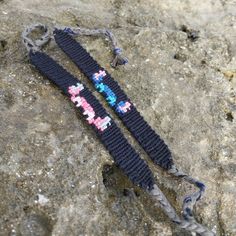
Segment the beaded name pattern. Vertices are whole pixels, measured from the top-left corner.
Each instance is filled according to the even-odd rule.
[[[111,90],[109,86],[103,83],[103,79],[106,75],[106,73],[104,70],[100,70],[98,73],[94,73],[92,77],[92,80],[95,85],[95,86],[99,93],[104,93],[106,97],[106,99],[110,106],[114,107],[115,106],[116,111],[123,114],[130,110],[131,108],[131,103],[127,101],[121,101],[117,103],[117,97],[115,93]]]
[[[76,86],[71,86],[68,88],[68,92],[71,96],[70,98],[72,102],[76,104],[76,107],[81,107],[83,110],[83,115],[85,115],[87,116],[86,120],[87,120],[89,124],[94,124],[97,129],[101,131],[104,131],[107,127],[111,125],[111,118],[108,116],[107,116],[103,118],[99,117],[95,118],[96,115],[94,110],[92,106],[89,104],[85,98],[79,95],[80,93],[84,88],[83,84],[79,83],[77,83]]]

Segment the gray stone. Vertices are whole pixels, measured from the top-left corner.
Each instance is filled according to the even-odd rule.
[[[0,235],[192,235],[180,230],[168,220],[159,208],[155,207],[148,196],[140,189],[132,185],[122,173],[112,163],[111,157],[69,101],[28,63],[27,53],[21,42],[20,36],[24,27],[35,22],[41,22],[51,27],[56,24],[74,26],[78,23],[81,27],[98,28],[105,27],[111,29],[122,46],[124,55],[128,57],[129,64],[116,70],[109,66],[112,56],[107,42],[100,38],[85,38],[78,39],[101,65],[107,69],[131,98],[143,116],[168,144],[173,154],[176,165],[191,175],[203,181],[207,187],[206,195],[197,205],[195,212],[197,219],[220,235],[236,235],[236,150],[235,146],[236,136],[236,96],[235,92],[236,84],[236,0],[195,1],[149,0],[116,0],[86,1],[2,0],[0,4],[0,153],[0,196]],[[194,190],[192,186],[171,177],[149,162],[161,189],[179,212],[184,195]],[[45,50],[88,85],[86,79],[67,57],[52,42]],[[124,134],[147,161],[148,158],[123,126]],[[102,99],[104,105],[111,112]]]

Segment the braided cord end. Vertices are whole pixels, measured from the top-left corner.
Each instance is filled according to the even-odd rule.
[[[112,32],[106,29],[91,29],[76,27],[78,28],[70,27],[58,27],[60,28],[66,33],[70,34],[72,36],[84,36],[82,35],[89,36],[98,36],[102,35],[109,39],[111,43],[112,50],[114,55],[114,59],[112,60],[111,65],[114,69],[115,68],[120,65],[124,65],[128,63],[128,59],[124,57],[121,55],[122,51],[122,50],[119,46],[118,48],[118,43],[115,37],[112,33]]]
[[[175,223],[181,228],[187,230],[185,231],[195,232],[202,236],[215,236],[215,234],[206,227],[196,222],[194,218],[189,219],[182,219],[178,216],[176,212],[167,199],[160,189],[158,187],[155,183],[153,187],[153,188],[147,192],[150,194],[154,201],[158,203],[165,213],[170,219],[171,221]]]
[[[199,190],[191,194],[186,196],[184,199],[182,208],[183,210],[183,217],[187,220],[192,220],[194,219],[192,211],[196,203],[196,202],[200,200],[204,193],[206,188],[204,184],[201,182],[188,175],[181,171],[174,165],[172,165],[171,169],[168,170],[168,174],[169,173],[179,178],[181,178],[188,182],[189,183],[194,185],[199,188]]]
[[[113,53],[115,56],[112,62],[111,61],[111,66],[115,68],[120,65],[124,65],[128,63],[128,59],[127,58],[122,56],[121,54],[122,50],[121,48],[114,48]]]
[[[50,33],[47,27],[48,26],[46,26],[42,24],[38,23],[27,27],[22,33],[22,39],[23,43],[28,51],[28,52],[33,51],[33,52],[38,51],[40,51],[43,46],[49,42],[51,38]],[[33,31],[37,31],[35,30],[39,30],[41,35],[40,36],[39,38],[35,40],[31,39],[30,35]]]

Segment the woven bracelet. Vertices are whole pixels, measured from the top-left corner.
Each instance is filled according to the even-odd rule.
[[[54,37],[57,44],[69,57],[78,67],[93,84],[97,91],[101,93],[107,102],[113,109],[123,123],[146,152],[153,162],[177,177],[183,178],[189,182],[195,185],[200,189],[199,196],[195,201],[199,200],[205,189],[205,185],[184,173],[178,170],[174,164],[169,148],[156,132],[149,125],[140,114],[125,93],[107,71],[99,65],[81,45],[71,36],[77,35],[76,30],[67,27],[63,29],[54,29]],[[85,30],[85,35],[89,35],[89,31]],[[192,196],[188,196],[185,200],[188,201]],[[128,63],[125,60],[123,64]]]
[[[38,70],[43,75],[60,88],[78,108],[95,131],[98,137],[107,149],[113,158],[115,162],[129,178],[132,182],[145,190],[152,196],[154,200],[159,202],[160,206],[172,221],[178,224],[181,228],[198,233],[201,235],[215,235],[205,227],[196,222],[192,214],[192,210],[195,203],[200,199],[205,187],[202,183],[181,172],[174,166],[169,149],[162,139],[156,134],[139,113],[131,102],[119,86],[103,68],[99,66],[95,60],[88,54],[84,48],[69,35],[67,27],[65,31],[58,29],[54,30],[54,36],[56,41],[59,46],[76,64],[82,71],[93,83],[98,91],[102,93],[111,107],[115,110],[123,122],[154,162],[176,176],[183,178],[189,182],[196,185],[200,190],[192,194],[185,198],[183,206],[183,212],[184,220],[179,217],[164,195],[155,183],[152,173],[145,161],[141,159],[137,153],[124,137],[120,130],[103,107],[89,89],[61,66],[53,59],[46,54],[40,51],[41,47],[48,42],[51,37],[47,28],[39,23],[28,28],[22,33],[23,41],[29,52],[30,61]],[[31,32],[38,28],[44,32],[41,38],[33,42],[28,36]],[[127,62],[118,55],[115,59],[115,64],[123,64]],[[108,34],[111,39],[113,34]]]
[[[96,133],[113,158],[115,162],[124,172],[130,179],[134,183],[145,189],[152,190],[154,182],[152,174],[148,166],[139,156],[127,141],[115,123],[106,112],[104,108],[89,90],[82,83],[46,54],[42,52],[29,52],[30,61],[40,72],[42,74],[59,87],[70,99],[82,113],[86,118],[87,122],[93,127]]]
[[[91,80],[97,91],[101,93],[108,103],[113,109],[131,133],[136,139],[139,143],[141,147],[145,150],[153,162],[159,165],[163,168],[168,170],[172,168],[173,163],[170,150],[161,138],[153,130],[142,117],[133,104],[115,80],[111,76],[108,72],[97,63],[81,45],[66,32],[62,30],[54,30],[54,36],[55,40],[58,45],[69,57],[78,67],[85,75],[85,76]]]

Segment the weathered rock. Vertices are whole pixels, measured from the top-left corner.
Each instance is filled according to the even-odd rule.
[[[195,211],[197,219],[220,235],[236,235],[236,150],[235,146],[236,136],[236,101],[235,96],[236,72],[236,4],[234,0],[198,1],[145,0],[133,1],[124,0],[78,1],[10,0],[0,2],[0,156],[0,196],[0,235],[164,235],[191,235],[176,228],[157,207],[153,207],[153,203],[145,193],[131,184],[121,172],[111,164],[111,158],[94,134],[66,98],[51,84],[29,65],[26,51],[21,42],[20,33],[28,25],[37,21],[49,25],[77,25],[93,28],[105,27],[111,29],[118,39],[129,61],[128,65],[115,70],[110,67],[111,56],[108,43],[100,38],[83,38],[79,39],[90,52],[114,77],[131,98],[144,117],[163,138],[169,146],[173,154],[176,164],[188,173],[204,182],[207,186],[206,196],[198,203]],[[149,162],[163,191],[179,212],[183,196],[194,188],[182,182],[173,179]],[[52,42],[45,50],[88,85],[86,80],[73,64]],[[142,155],[144,159],[148,158],[126,130],[122,128],[128,139]]]

